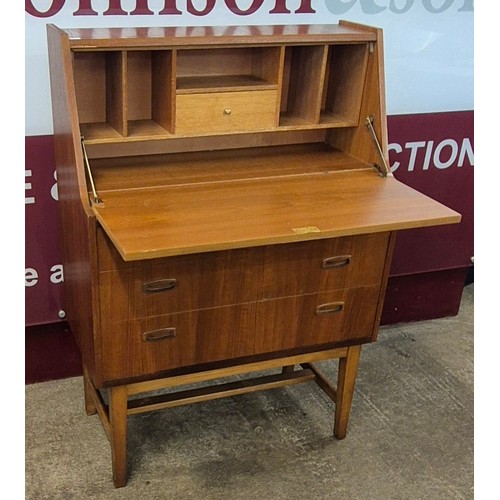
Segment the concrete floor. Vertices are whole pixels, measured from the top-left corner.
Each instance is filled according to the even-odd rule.
[[[339,442],[332,437],[333,404],[313,383],[135,416],[129,419],[128,468],[128,487],[114,490],[112,482],[110,446],[97,416],[84,415],[81,377],[26,386],[26,498],[31,500],[56,499],[176,499],[231,500],[358,499],[363,500],[416,499],[473,499],[473,306],[474,284],[465,287],[460,314],[456,317],[382,328],[378,342],[363,349],[347,439]],[[324,372],[335,378],[337,362],[321,363]]]

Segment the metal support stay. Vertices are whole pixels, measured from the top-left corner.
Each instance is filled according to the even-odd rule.
[[[367,127],[371,135],[376,148],[381,160],[381,165],[375,163],[375,166],[383,177],[387,177],[390,173],[390,169],[387,163],[384,155],[379,141],[376,135],[373,125],[374,117],[370,115],[366,118],[364,123]]]
[[[81,135],[81,143],[83,155],[84,162],[92,193],[92,200],[94,204],[98,204],[102,202],[97,193],[90,166],[85,146],[84,137],[85,136]]]

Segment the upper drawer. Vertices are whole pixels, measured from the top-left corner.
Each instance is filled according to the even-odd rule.
[[[377,233],[377,234],[353,236],[280,245],[265,246],[264,259],[263,298],[267,299],[364,286],[369,286],[379,284],[383,273],[389,239],[389,233]]]
[[[142,261],[140,266],[99,272],[99,287],[101,314],[106,316],[108,320],[114,322],[191,310],[195,310],[255,301],[259,293],[262,268],[262,249],[254,248],[172,257],[155,261]]]
[[[186,134],[215,133],[233,131],[258,130],[274,128],[276,123],[277,90],[265,90],[261,91],[247,91],[212,93],[188,94],[176,95],[176,134]]]

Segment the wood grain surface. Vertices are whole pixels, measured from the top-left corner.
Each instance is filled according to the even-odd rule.
[[[294,364],[341,356],[337,392],[312,367],[304,376],[308,381],[318,377],[320,387],[337,402],[334,433],[339,440],[346,434],[361,344],[375,340],[397,230],[460,222],[461,215],[389,176],[382,179],[373,165],[382,161],[363,121],[370,115],[385,158],[387,144],[382,31],[342,20],[338,25],[114,28],[61,30],[50,24],[48,28],[56,156],[64,251],[66,311],[84,358],[87,413],[99,413],[111,442],[114,486],[124,486],[127,478],[127,398],[131,394],[269,368],[289,367],[253,386],[219,385],[220,394],[208,393],[207,389],[149,400],[153,407],[130,408],[139,411],[164,407],[299,381],[301,374],[290,369]],[[90,203],[87,180],[93,177],[101,202]],[[108,414],[96,388],[110,387]],[[89,150],[90,165],[84,170],[81,133]]]
[[[96,384],[101,382],[100,371],[100,344],[94,340],[95,327],[99,322],[99,312],[97,300],[97,252],[95,239],[96,219],[90,207],[83,165],[80,138],[78,132],[77,109],[76,103],[77,99],[72,73],[73,66],[67,36],[60,30],[50,25],[47,30],[50,57],[49,61],[53,115],[55,156],[59,191],[60,229],[64,270],[64,309],[67,315],[67,319],[82,355],[85,366]]]
[[[255,90],[251,91],[229,92],[190,94],[181,94],[176,97],[176,121],[175,130],[177,134],[217,133],[231,131],[254,131],[273,128],[275,125],[277,90]]]
[[[103,373],[106,381],[151,375],[163,371],[188,366],[282,351],[317,346],[318,350],[327,346],[357,339],[365,341],[370,338],[373,330],[379,287],[373,286],[315,294],[308,294],[271,300],[147,317],[128,321],[117,321],[109,314],[102,317]],[[175,329],[175,334],[158,341],[144,341],[144,333],[165,329]],[[327,306],[342,304],[336,312],[318,313],[318,307],[328,311]]]
[[[92,205],[97,218],[125,261],[184,254],[359,234],[397,230],[458,222],[461,216],[454,211],[397,181],[394,177],[381,178],[373,170],[357,170],[276,178],[266,178],[220,182],[111,191],[101,194],[103,204]]]
[[[285,25],[263,26],[204,26],[186,27],[122,28],[74,28],[65,30],[68,35],[72,49],[89,50],[100,48],[112,48],[146,46],[188,46],[234,45],[250,45],[270,43],[319,43],[327,41],[339,43],[357,41],[370,41],[375,40],[374,34],[361,26],[351,26],[339,24],[326,25]]]
[[[305,175],[352,169],[372,169],[369,165],[330,147],[324,143],[316,143],[246,148],[215,151],[186,152],[164,155],[148,155],[99,159],[91,161],[93,175],[98,191],[103,193],[108,191],[205,183],[296,175]],[[212,139],[207,145],[216,142]],[[230,144],[234,145],[234,137]]]

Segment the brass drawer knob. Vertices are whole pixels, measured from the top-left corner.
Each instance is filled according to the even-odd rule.
[[[145,293],[155,293],[172,290],[177,287],[177,279],[159,279],[153,281],[145,282],[142,287],[142,291]]]
[[[171,327],[169,328],[165,328],[148,331],[142,334],[143,340],[146,342],[153,342],[168,339],[173,339],[176,335],[176,327]]]
[[[322,261],[322,268],[325,269],[329,269],[347,266],[350,263],[351,259],[351,255],[343,255],[341,256],[337,256],[326,258]]]
[[[224,115],[228,116],[232,114],[232,109],[228,108],[225,108],[223,112],[224,114]]]
[[[344,307],[344,302],[335,302],[331,303],[323,304],[316,307],[316,314],[320,315],[333,314],[338,313],[342,311]]]

